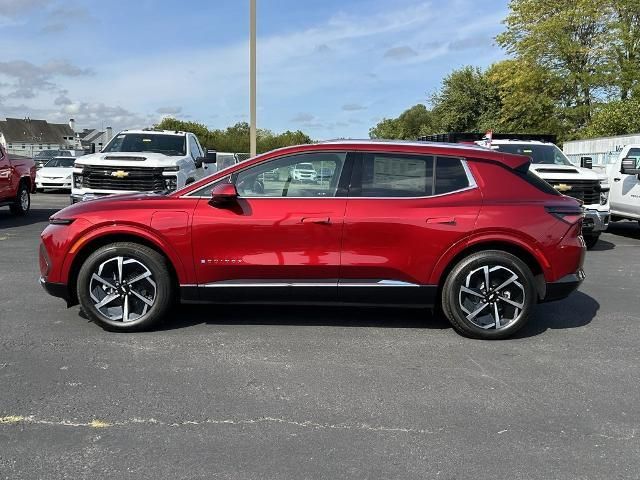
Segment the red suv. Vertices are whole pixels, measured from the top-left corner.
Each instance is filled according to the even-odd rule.
[[[88,316],[106,329],[128,332],[156,326],[174,302],[290,303],[294,302],[439,306],[455,328],[466,336],[491,339],[508,337],[524,325],[536,303],[564,298],[582,283],[585,245],[581,236],[582,210],[577,200],[559,194],[528,169],[529,157],[501,153],[480,147],[412,142],[340,141],[280,149],[233,166],[172,193],[120,195],[76,204],[55,214],[42,235],[40,253],[41,283],[50,294],[66,299],[68,305],[80,304]],[[328,169],[335,173],[314,183],[295,183],[292,172],[299,164],[311,164],[316,171]]]

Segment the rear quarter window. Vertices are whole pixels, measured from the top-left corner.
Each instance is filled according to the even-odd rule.
[[[441,157],[437,157],[435,167],[435,195],[444,194],[464,189],[470,187],[469,178],[461,160],[457,158]]]

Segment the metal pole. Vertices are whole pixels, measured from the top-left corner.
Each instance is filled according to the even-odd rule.
[[[257,149],[256,111],[256,0],[250,0],[250,153],[252,157],[256,155]]]

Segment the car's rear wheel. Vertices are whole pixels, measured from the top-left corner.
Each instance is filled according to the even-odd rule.
[[[15,215],[24,216],[29,212],[30,208],[30,197],[29,188],[26,182],[22,181],[19,186],[15,201],[10,207],[10,211]]]
[[[78,299],[82,308],[89,318],[107,330],[116,331],[134,331],[145,330],[158,325],[167,313],[174,300],[175,289],[165,257],[148,247],[134,243],[113,243],[100,248],[89,256],[80,268],[77,283]]]
[[[454,328],[463,335],[473,338],[488,339],[502,339],[512,335],[526,324],[536,299],[536,293],[533,274],[527,265],[517,257],[504,251],[492,250],[473,254],[463,259],[452,269],[445,282],[442,293],[442,309]]]

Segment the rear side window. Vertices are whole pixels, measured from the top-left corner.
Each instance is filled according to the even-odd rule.
[[[469,187],[470,183],[467,173],[460,159],[456,158],[415,155],[379,153],[368,153],[363,155],[361,174],[360,191],[357,189],[353,192],[354,196],[371,197],[424,197],[449,193],[461,190]]]
[[[407,155],[399,154],[383,154],[373,153],[363,155],[361,190],[361,196],[368,197],[418,197],[431,195],[433,188],[433,166],[434,160],[432,156]]]
[[[470,187],[469,179],[460,159],[445,157],[436,157],[435,194],[438,195],[457,191]]]

